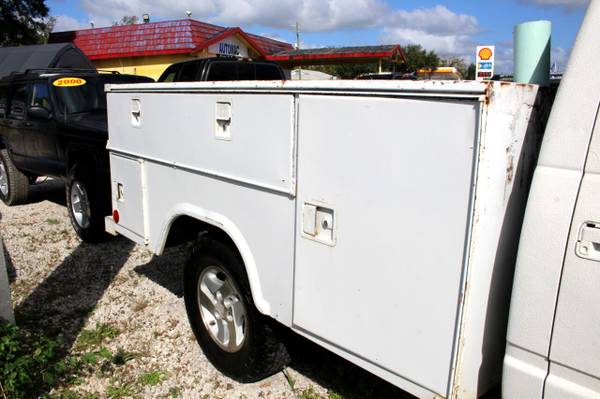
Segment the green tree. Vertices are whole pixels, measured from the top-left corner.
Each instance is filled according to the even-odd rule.
[[[419,69],[423,68],[432,69],[438,67],[440,64],[440,57],[432,50],[428,51],[423,49],[421,45],[408,45],[403,48],[407,61],[399,65],[399,71],[404,72],[414,72]]]
[[[466,75],[465,79],[470,80],[475,80],[476,76],[476,65],[473,63],[471,63],[468,68],[467,77]]]
[[[44,0],[0,0],[0,46],[8,46],[25,45],[43,43],[45,40],[44,32],[47,28],[47,18],[49,10],[45,4]]]
[[[455,58],[443,59],[440,62],[440,66],[455,67],[459,72],[463,78],[464,79],[466,79],[468,75],[468,70],[469,66],[466,63],[463,58],[457,57],[453,57]]]
[[[115,26],[133,25],[137,23],[138,21],[138,17],[134,15],[132,16],[124,16],[118,21],[113,21],[112,25]]]

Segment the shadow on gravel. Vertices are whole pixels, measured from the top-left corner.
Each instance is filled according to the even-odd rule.
[[[94,245],[82,243],[71,252],[50,274],[15,310],[17,324],[31,331],[40,333],[60,343],[59,357],[64,358],[99,301],[114,278],[126,262],[134,245],[130,240],[122,238]]]
[[[292,358],[291,368],[329,390],[339,394],[345,399],[362,398],[411,399],[415,397],[329,351],[301,336],[287,329],[283,334],[285,343]]]
[[[37,203],[46,200],[50,201],[62,206],[66,206],[65,184],[62,180],[54,179],[43,180],[43,178],[40,178],[38,183],[30,185],[29,192],[26,203],[29,204]]]
[[[187,244],[183,244],[172,248],[167,248],[161,256],[154,255],[152,259],[149,263],[135,267],[134,270],[145,277],[167,289],[179,298],[183,297],[183,272],[185,263],[189,253]]]

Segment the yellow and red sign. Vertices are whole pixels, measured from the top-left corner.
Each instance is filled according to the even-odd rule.
[[[75,77],[66,77],[55,80],[53,83],[54,86],[61,87],[68,87],[81,86],[86,84],[86,82],[84,79]]]
[[[494,57],[495,50],[495,46],[478,46],[476,52],[476,80],[491,80],[494,74],[495,55]]]

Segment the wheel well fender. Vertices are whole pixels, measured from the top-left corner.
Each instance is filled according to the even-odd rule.
[[[269,303],[264,297],[255,260],[249,245],[239,228],[228,218],[223,215],[189,204],[181,204],[171,209],[161,227],[158,240],[151,244],[155,253],[160,255],[167,245],[196,239],[199,233],[206,231],[210,234],[232,245],[238,252],[243,262],[250,286],[252,297],[255,305],[259,312],[265,315],[271,316],[271,307]]]

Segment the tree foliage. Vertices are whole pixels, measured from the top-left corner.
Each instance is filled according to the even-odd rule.
[[[112,25],[115,26],[133,25],[137,23],[138,21],[138,17],[134,15],[132,16],[124,16],[118,21],[113,21]]]
[[[423,68],[432,69],[440,66],[440,57],[432,50],[428,51],[423,49],[421,45],[408,45],[403,48],[405,55],[407,59],[406,63],[401,64],[399,71],[410,73]]]
[[[48,38],[44,34],[47,29],[47,18],[49,10],[45,4],[44,0],[0,0],[0,46],[10,46],[36,44],[42,43]]]

